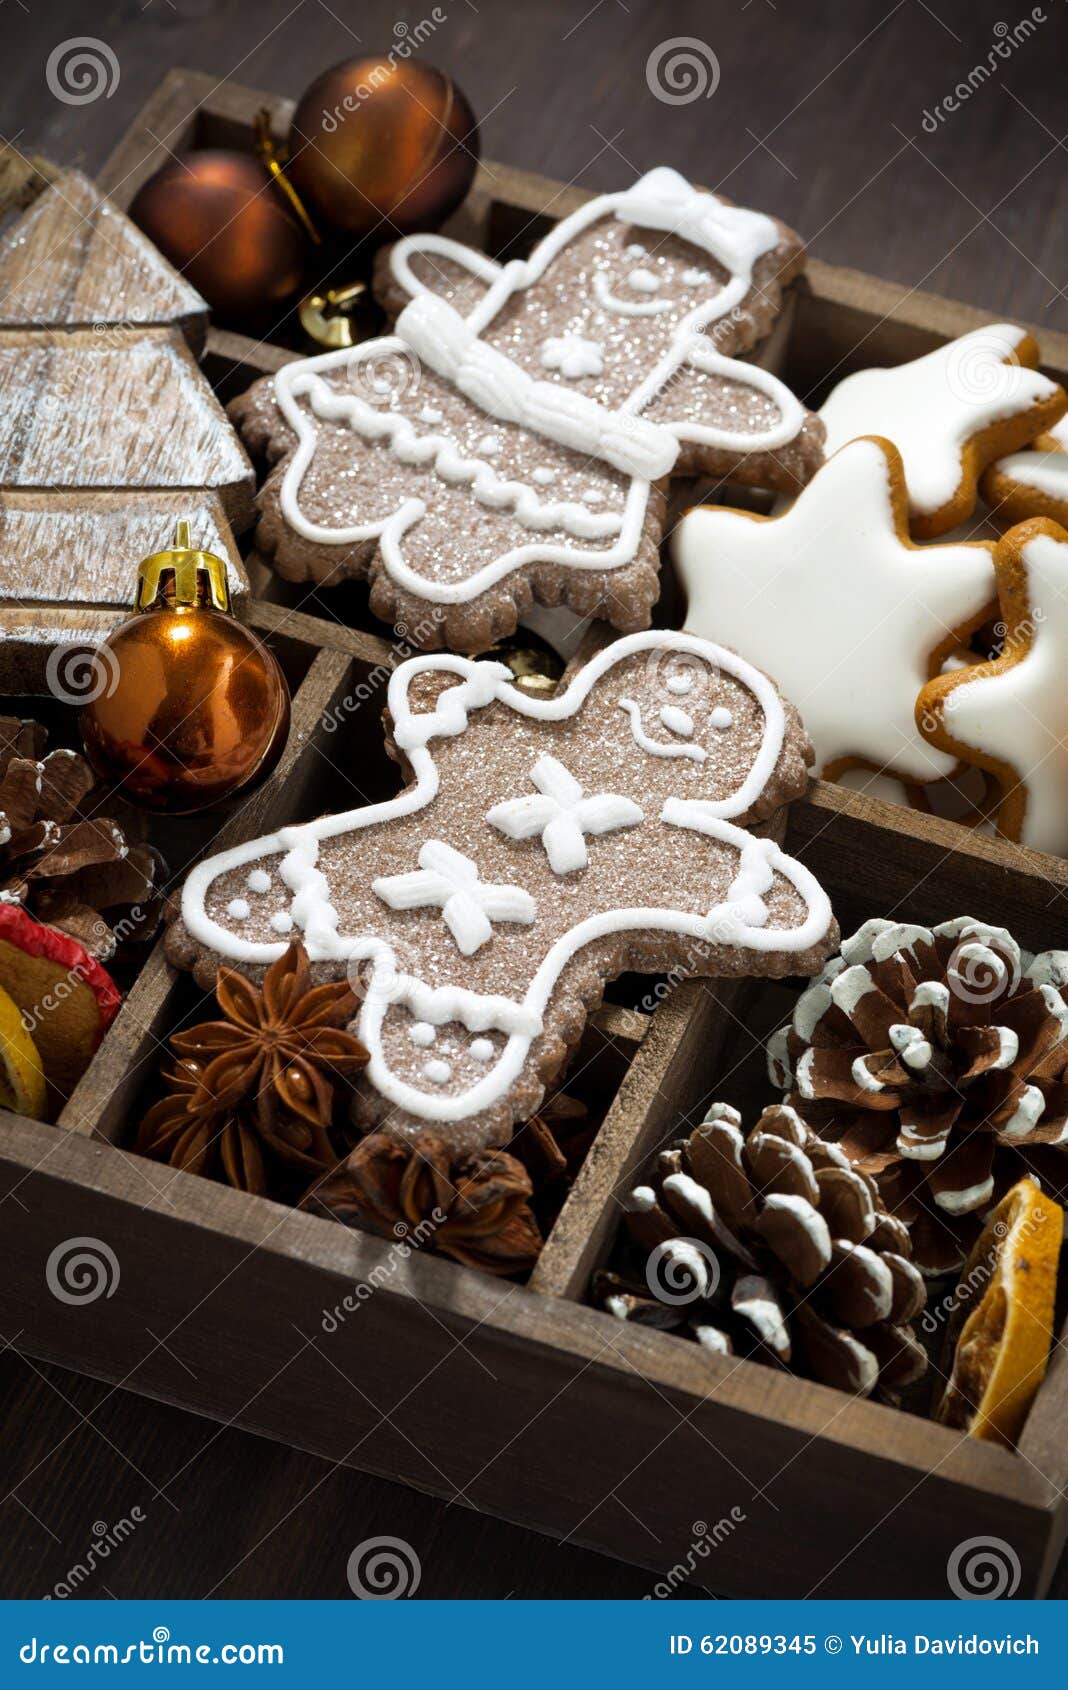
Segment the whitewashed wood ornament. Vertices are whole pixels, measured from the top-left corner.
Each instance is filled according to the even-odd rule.
[[[177,515],[189,518],[197,543],[227,558],[235,600],[249,589],[232,534],[251,520],[254,477],[250,463],[196,361],[207,330],[207,307],[198,294],[83,174],[61,173],[0,240],[0,407],[6,424],[0,434],[0,691],[40,686],[48,653],[58,643],[94,644],[128,613],[135,562],[167,541]]]

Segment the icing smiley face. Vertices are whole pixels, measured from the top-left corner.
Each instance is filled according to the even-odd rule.
[[[802,789],[808,742],[772,683],[732,653],[681,633],[633,635],[599,652],[557,697],[545,701],[519,693],[504,665],[449,657],[412,659],[392,674],[388,701],[395,743],[416,778],[397,799],[281,830],[195,867],[186,881],[181,922],[169,942],[179,960],[191,943],[200,955],[265,966],[280,949],[271,924],[280,909],[290,916],[320,972],[359,981],[358,1033],[371,1053],[367,1109],[452,1125],[460,1135],[497,1133],[534,1107],[572,1038],[591,979],[635,967],[703,972],[804,971],[834,931],[827,900],[805,868],[744,828]],[[240,922],[229,912],[237,896],[250,907]],[[635,732],[635,719],[654,743],[649,751]],[[666,747],[703,754],[671,757]]]

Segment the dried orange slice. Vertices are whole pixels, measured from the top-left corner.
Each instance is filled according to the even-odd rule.
[[[980,1439],[1014,1447],[1046,1369],[1052,1338],[1058,1260],[1063,1236],[1063,1210],[1026,1177],[1012,1188],[990,1216],[968,1260],[955,1293],[955,1304],[947,1336],[947,1355],[952,1357],[947,1385],[936,1411],[936,1419]]]
[[[10,1109],[34,1119],[42,1119],[46,1110],[46,1084],[39,1054],[32,1038],[23,1024],[22,1013],[11,997],[0,988],[0,1108]]]

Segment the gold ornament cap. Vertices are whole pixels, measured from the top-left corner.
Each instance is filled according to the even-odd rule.
[[[138,567],[135,609],[141,611],[151,609],[161,597],[172,607],[195,609],[207,604],[227,614],[230,610],[230,595],[226,566],[223,560],[213,553],[192,548],[189,521],[180,518],[176,523],[173,548],[147,556]]]

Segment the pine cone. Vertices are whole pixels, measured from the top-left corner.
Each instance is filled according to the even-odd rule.
[[[131,844],[119,822],[106,812],[115,808],[81,754],[62,748],[45,754],[47,731],[35,721],[0,717],[0,900],[21,904],[39,921],[74,938],[97,960],[110,960],[121,941],[145,941],[157,929],[161,912],[160,886],[167,872],[161,856],[150,845]]]
[[[1029,1170],[1056,1196],[1068,1183],[1068,1073],[1068,1008],[1059,988],[1068,980],[1068,951],[1026,956],[1006,930],[960,917],[930,929],[882,920],[867,921],[799,999],[791,1023],[769,1042],[769,1073],[810,1127],[838,1143],[859,1169],[875,1177],[886,1206],[910,1226],[916,1260],[926,1273],[943,1273],[959,1267],[980,1229],[977,1217]]]
[[[452,1162],[446,1142],[430,1129],[420,1134],[417,1142],[401,1141],[382,1131],[369,1134],[340,1165],[309,1190],[301,1206],[374,1233],[448,1256],[465,1265],[506,1277],[530,1270],[537,1258],[543,1241],[529,1204],[533,1186],[527,1172],[515,1158],[502,1150],[479,1150]]]
[[[790,1106],[768,1107],[746,1138],[736,1109],[716,1103],[700,1127],[657,1159],[653,1181],[634,1190],[625,1204],[630,1235],[648,1254],[644,1286],[605,1274],[594,1290],[617,1317],[662,1327],[682,1327],[706,1347],[722,1354],[742,1353],[856,1394],[891,1393],[923,1375],[927,1358],[908,1324],[926,1305],[924,1281],[911,1261],[907,1229],[881,1207],[872,1181],[852,1167],[839,1149],[814,1135]]]

